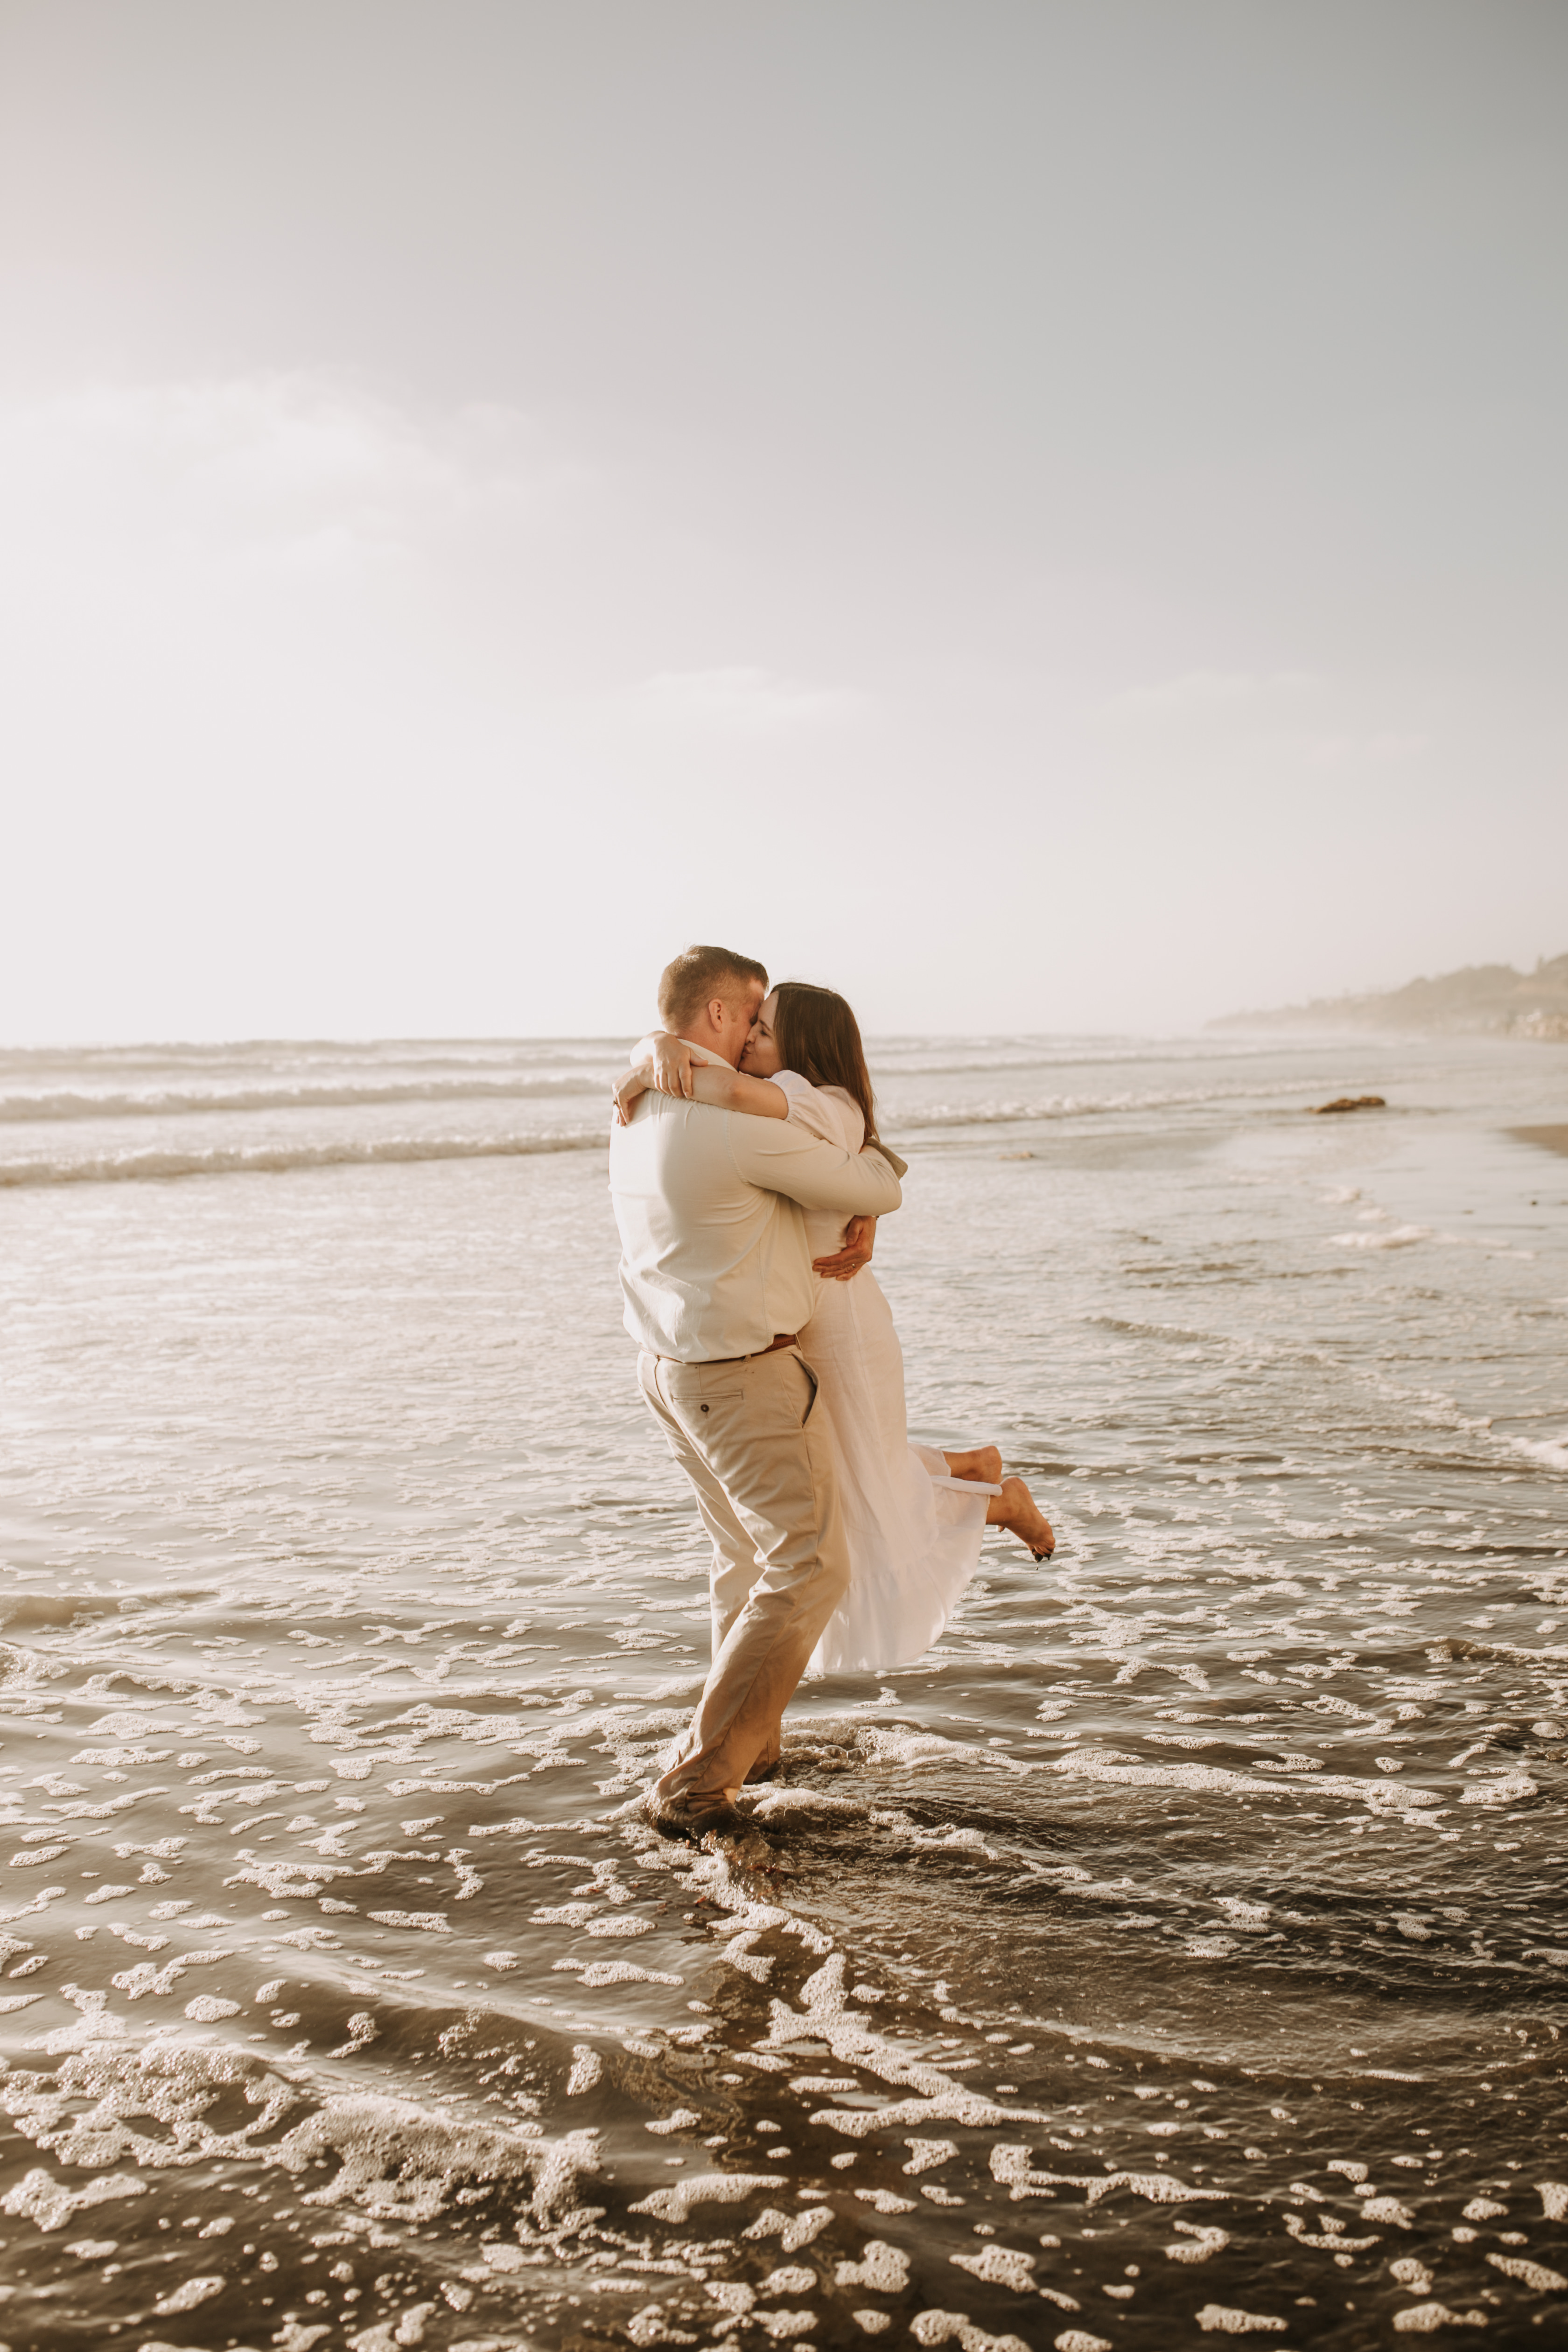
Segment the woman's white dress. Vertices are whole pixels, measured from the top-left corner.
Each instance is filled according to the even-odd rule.
[[[850,1593],[822,1634],[808,1672],[854,1672],[896,1666],[921,1657],[943,1629],[978,1565],[987,1499],[1002,1488],[951,1477],[942,1453],[908,1439],[902,1352],[887,1300],[868,1267],[848,1280],[819,1282],[816,1310],[797,1337],[827,1408],[852,1565]],[[789,1097],[789,1119],[826,1140],[858,1152],[864,1139],[863,1115],[848,1095],[837,1087],[818,1088],[787,1070],[772,1078]],[[813,1256],[833,1255],[842,1245],[844,1221],[831,1213],[805,1213]]]

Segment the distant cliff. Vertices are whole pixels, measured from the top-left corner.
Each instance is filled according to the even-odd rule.
[[[1541,963],[1528,976],[1503,965],[1472,967],[1430,979],[1418,979],[1394,992],[1317,1001],[1307,1005],[1234,1014],[1209,1024],[1211,1029],[1306,1032],[1393,1031],[1435,1034],[1490,1034],[1568,1043],[1568,953]]]

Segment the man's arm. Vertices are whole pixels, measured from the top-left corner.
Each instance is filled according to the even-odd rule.
[[[637,1099],[649,1090],[765,1118],[783,1119],[788,1116],[789,1101],[784,1092],[770,1082],[741,1075],[728,1064],[679,1037],[662,1032],[648,1034],[633,1050],[630,1066],[615,1086],[613,1099],[616,1124],[628,1124]]]
[[[898,1177],[875,1146],[856,1153],[819,1141],[792,1123],[735,1116],[729,1120],[729,1136],[734,1164],[741,1174],[759,1188],[782,1193],[806,1208],[834,1211],[847,1216],[879,1216],[898,1209],[902,1200]]]

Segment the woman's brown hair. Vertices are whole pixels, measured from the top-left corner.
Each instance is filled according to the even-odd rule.
[[[809,983],[784,981],[776,987],[773,1034],[782,1066],[798,1073],[816,1087],[836,1086],[847,1092],[863,1113],[866,1142],[878,1141],[874,1096],[858,1021],[847,1001],[836,992]]]

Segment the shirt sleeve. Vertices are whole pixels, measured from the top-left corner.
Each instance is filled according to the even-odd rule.
[[[652,1056],[658,1035],[669,1033],[647,1033],[631,1049],[628,1063],[629,1067],[635,1068],[645,1059]],[[723,1067],[731,1067],[721,1056],[689,1041],[681,1041],[687,1043],[694,1062]]]
[[[857,1153],[816,1139],[791,1120],[768,1119],[729,1113],[730,1145],[734,1163],[741,1175],[762,1189],[782,1193],[805,1208],[833,1211],[847,1215],[880,1216],[898,1209],[902,1200],[898,1176],[875,1147]]]
[[[824,1140],[858,1152],[864,1137],[864,1118],[858,1108],[843,1090],[837,1087],[816,1088],[797,1073],[786,1070],[774,1074],[771,1081],[787,1094],[790,1106],[787,1118]],[[880,1152],[900,1181],[909,1165],[880,1138],[871,1148]]]

